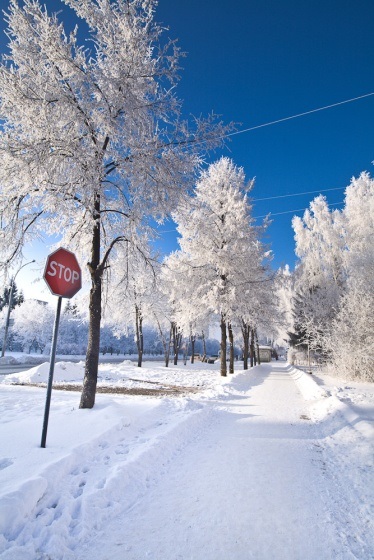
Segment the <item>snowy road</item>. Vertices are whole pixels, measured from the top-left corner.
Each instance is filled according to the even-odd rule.
[[[322,459],[316,424],[310,421],[308,407],[285,366],[263,365],[261,372],[242,374],[236,377],[225,396],[206,405],[212,407],[210,418],[196,430],[190,443],[171,460],[154,466],[158,473],[149,483],[149,488],[134,504],[106,526],[93,541],[86,543],[85,552],[79,555],[80,560],[92,559],[92,555],[103,560],[142,560],[148,558],[155,560],[201,559],[208,560],[315,560],[365,558],[370,556],[356,556],[350,551],[342,525],[335,526],[333,518],[337,499],[332,503],[330,482],[325,475],[325,465]]]

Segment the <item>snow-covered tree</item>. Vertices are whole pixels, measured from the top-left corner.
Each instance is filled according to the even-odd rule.
[[[341,218],[339,210],[330,211],[325,196],[319,195],[310,204],[310,209],[305,211],[303,218],[295,217],[292,222],[295,233],[296,248],[295,252],[301,261],[295,272],[295,278],[294,321],[299,333],[294,333],[292,339],[296,344],[304,343],[320,350],[326,347],[325,343],[331,331],[332,322],[339,308],[340,299],[345,286],[346,278],[343,255],[345,245]]]
[[[358,379],[374,382],[374,341],[373,337],[374,327],[374,301],[373,292],[368,291],[365,283],[358,281],[351,284],[342,299],[339,312],[333,322],[333,327],[330,342],[331,361],[335,372],[345,378]]]
[[[133,332],[138,354],[138,366],[141,367],[143,358],[144,346],[144,338],[143,329],[145,325],[151,325],[150,317],[156,282],[160,267],[159,263],[146,244],[141,244],[140,239],[136,246],[128,244],[119,251],[119,258],[112,269],[112,281],[113,289],[105,309],[106,323],[114,328],[114,332],[118,335],[127,335]]]
[[[292,297],[293,297],[293,275],[290,270],[288,264],[285,267],[278,270],[277,275],[277,282],[276,289],[279,305],[279,309],[278,313],[279,321],[277,331],[276,341],[279,346],[284,346],[288,344],[289,336],[288,334],[293,328]]]
[[[342,219],[346,249],[343,254],[348,277],[345,293],[340,303],[340,309],[334,320],[330,340],[330,350],[335,371],[345,377],[357,378],[374,381],[374,341],[373,337],[374,327],[374,181],[366,171],[360,175],[357,179],[353,178],[350,185],[346,190],[345,206],[342,212]]]
[[[91,42],[80,45],[77,28],[67,34],[57,15],[49,15],[37,0],[10,1],[6,17],[9,54],[5,55],[0,66],[0,149],[2,164],[0,168],[0,246],[5,270],[13,261],[21,259],[23,245],[43,233],[60,236],[62,244],[77,253],[80,261],[88,263],[85,271],[91,282],[89,310],[89,332],[84,383],[80,406],[87,409],[94,405],[99,355],[102,287],[109,264],[115,260],[117,247],[123,243],[130,243],[149,216],[161,221],[179,203],[201,161],[204,151],[222,144],[222,139],[230,128],[216,122],[215,117],[194,120],[192,126],[181,119],[181,104],[174,92],[178,78],[180,53],[175,42],[164,40],[163,29],[153,21],[157,0],[63,0],[85,22]]]
[[[251,359],[251,366],[254,366],[255,333],[262,331],[266,333],[271,333],[276,330],[279,314],[278,298],[276,292],[276,275],[265,266],[261,266],[261,251],[257,255],[258,262],[257,269],[250,284],[246,285],[244,291],[240,293],[234,309],[235,311],[233,324],[239,329],[243,340],[242,344],[244,363],[244,369],[247,369],[249,354]]]
[[[345,205],[342,211],[329,212],[325,198],[317,197],[311,205],[311,211],[306,211],[303,220],[295,218],[293,222],[296,235],[296,252],[300,259],[300,263],[296,270],[296,276],[294,300],[294,333],[290,333],[294,344],[304,343],[313,349],[324,350],[336,373],[346,376],[373,380],[374,347],[372,341],[374,306],[374,181],[366,171],[357,178],[353,178],[346,190]]]
[[[170,354],[172,342],[172,327],[173,319],[172,312],[169,306],[169,300],[167,296],[163,291],[158,283],[157,283],[153,292],[153,298],[149,305],[149,311],[151,320],[158,333],[158,337],[163,349],[165,361],[165,366],[168,367],[170,358]]]
[[[84,354],[87,347],[88,329],[88,324],[80,314],[76,304],[72,304],[68,299],[63,312],[61,315],[58,333],[57,352],[63,354],[79,355]]]
[[[200,336],[205,346],[205,333],[209,333],[209,322],[211,315],[210,309],[195,300],[194,295],[198,289],[199,279],[198,275],[190,273],[190,265],[183,252],[177,251],[172,253],[164,260],[162,268],[162,281],[163,289],[168,297],[169,302],[173,304],[175,322],[182,333],[184,338],[189,340],[191,347],[191,361],[194,362],[195,346],[196,341]],[[207,353],[203,351],[203,357]]]
[[[40,302],[36,300],[26,300],[23,304],[15,309],[12,314],[14,321],[14,329],[17,339],[28,353],[33,349],[38,350],[43,353],[46,348],[50,346],[52,339],[54,317],[54,313],[52,309],[49,305]]]
[[[260,280],[262,269],[259,265],[259,245],[256,228],[251,225],[250,208],[246,194],[252,183],[246,185],[243,168],[237,168],[230,159],[223,157],[202,173],[196,187],[195,195],[188,209],[180,209],[174,216],[180,236],[180,249],[178,258],[182,264],[184,272],[192,288],[190,295],[192,306],[204,308],[217,317],[220,324],[221,334],[221,375],[227,375],[226,356],[227,324],[235,319],[236,302],[240,299],[249,286]]]
[[[328,281],[331,285],[342,286],[344,282],[344,272],[342,251],[344,247],[344,242],[339,210],[330,211],[326,198],[320,194],[310,204],[310,208],[305,211],[303,218],[296,216],[291,220],[295,233],[296,248],[295,252],[303,264],[303,280],[308,287],[317,287]]]
[[[347,272],[350,279],[359,279],[366,284],[368,292],[374,293],[374,181],[367,172],[363,172],[357,179],[353,178],[346,190],[345,202],[345,206],[342,212],[342,220],[344,231],[344,238],[346,249],[344,252],[344,261]]]

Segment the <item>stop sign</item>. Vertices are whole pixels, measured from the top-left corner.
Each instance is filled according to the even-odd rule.
[[[73,253],[63,248],[59,248],[48,256],[46,263],[43,277],[53,294],[66,298],[72,298],[81,288],[81,270],[76,258]]]

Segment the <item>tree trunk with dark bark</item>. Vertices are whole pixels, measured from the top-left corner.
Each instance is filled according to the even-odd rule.
[[[243,340],[243,369],[246,370],[248,369],[249,343],[250,329],[250,328],[247,322],[242,321],[242,326],[241,328]]]
[[[234,339],[232,327],[231,323],[229,321],[228,325],[229,345],[229,354],[230,358],[229,363],[229,373],[232,374],[234,373]]]
[[[255,357],[254,338],[254,330],[252,327],[251,331],[251,335],[250,352],[250,366],[253,367],[254,367],[255,363]]]
[[[187,338],[185,342],[186,343],[182,346],[183,352],[183,358],[184,364],[186,367],[187,363],[188,355],[189,343]]]
[[[190,337],[191,347],[191,363],[194,363],[195,346],[195,342],[196,338],[195,335],[191,335]]]
[[[138,355],[138,367],[142,367],[142,363],[144,344],[144,340],[142,326],[143,318],[141,310],[140,310],[138,305],[135,306],[136,320],[136,339]]]
[[[91,276],[91,284],[89,308],[89,327],[88,340],[83,387],[80,403],[80,408],[92,408],[95,403],[96,388],[97,384],[100,343],[100,334],[102,299],[102,281],[103,269],[100,265],[100,224],[99,220],[100,214],[100,197],[98,194],[95,204],[95,216],[97,220],[94,227],[93,233],[91,255],[91,261],[88,265]]]
[[[174,365],[178,365],[178,359],[180,347],[182,339],[182,335],[179,328],[175,322],[173,322],[172,325],[172,338],[173,342],[174,358]]]
[[[260,355],[259,344],[258,340],[257,331],[255,331],[256,341],[256,352],[258,364],[259,365],[261,364]]]
[[[165,363],[165,367],[168,367],[169,364],[170,354],[171,339],[172,333],[172,328],[170,327],[168,340],[166,336],[167,335],[165,335],[161,325],[157,318],[156,319],[155,317],[158,328],[160,336],[161,341],[163,346],[164,352]]]
[[[221,315],[220,330],[221,328],[221,338],[220,349],[221,347],[220,356],[220,372],[221,376],[227,376],[226,352],[227,350],[227,332],[225,316]]]
[[[168,367],[169,365],[170,355],[170,351],[172,336],[172,327],[170,327],[169,336],[168,340],[164,342],[164,349],[165,363],[165,367]]]
[[[205,362],[206,357],[207,353],[206,348],[206,343],[205,334],[203,330],[202,332],[202,338],[203,350],[203,354],[202,361]]]

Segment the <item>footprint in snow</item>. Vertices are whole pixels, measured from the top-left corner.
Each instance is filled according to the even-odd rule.
[[[82,495],[85,484],[86,486],[86,481],[82,481],[79,485],[78,490],[77,488],[72,497],[76,498],[80,497]]]
[[[127,446],[121,446],[115,450],[115,454],[118,455],[124,455],[129,453],[129,450]]]
[[[12,465],[13,463],[13,461],[9,458],[2,458],[4,459],[0,459],[0,470],[2,470]]]

